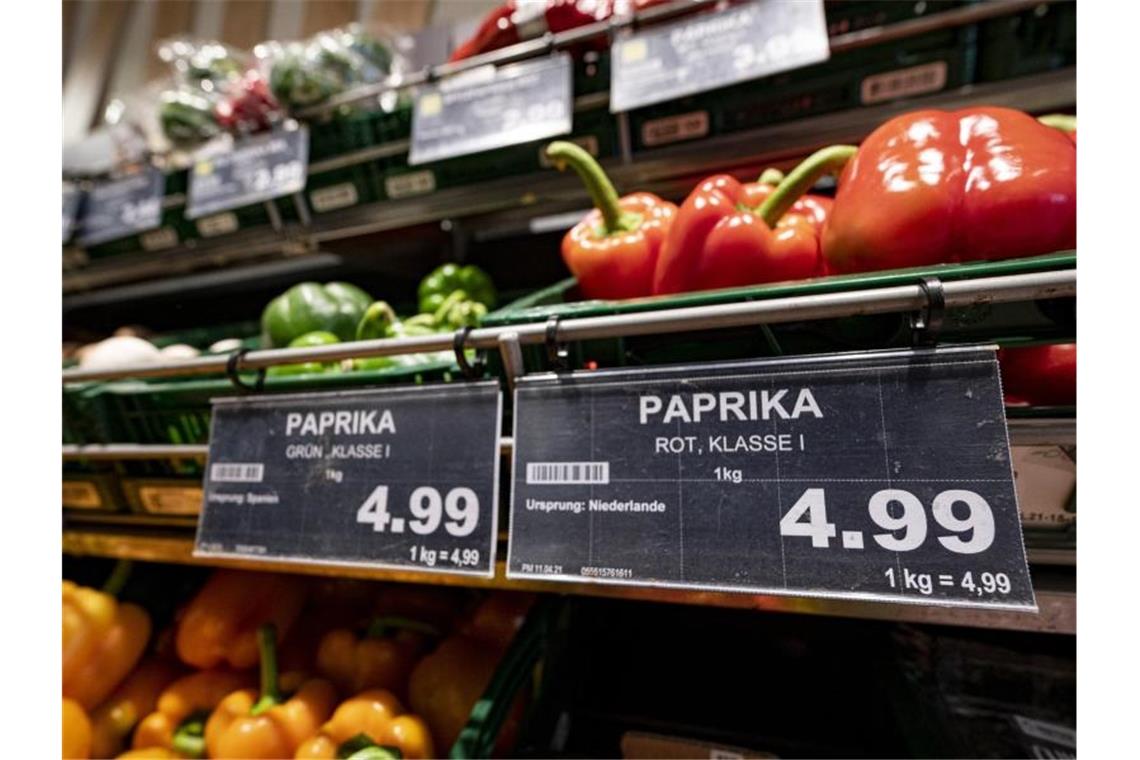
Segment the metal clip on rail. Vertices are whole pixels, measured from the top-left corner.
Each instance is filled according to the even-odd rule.
[[[942,281],[937,277],[925,277],[920,280],[919,285],[926,299],[926,303],[923,309],[912,317],[911,323],[913,334],[913,342],[915,346],[933,347],[936,343],[944,321],[946,305],[945,290]]]
[[[476,350],[476,357],[474,363],[468,362],[465,352],[465,346],[468,335],[473,328],[470,326],[464,326],[456,330],[453,341],[453,345],[456,361],[464,377],[468,380],[477,380],[483,377],[486,367],[486,361],[481,351]]]
[[[263,390],[266,377],[266,367],[257,369],[257,377],[252,386],[248,384],[240,378],[241,360],[250,349],[242,348],[232,353],[226,362],[226,374],[233,385],[243,392],[259,392]]]
[[[569,354],[565,344],[557,342],[557,333],[560,320],[560,316],[554,315],[547,320],[545,328],[545,346],[547,359],[554,371],[558,372],[570,370]]]

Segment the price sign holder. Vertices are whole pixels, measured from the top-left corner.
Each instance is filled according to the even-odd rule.
[[[830,56],[823,0],[755,0],[712,13],[701,13],[614,41],[612,48],[610,107],[614,114],[825,61]]]
[[[242,141],[227,152],[198,159],[190,172],[186,217],[194,219],[301,192],[306,184],[309,144],[307,127],[302,127],[281,129]]]
[[[1036,606],[1023,544],[995,349],[970,347],[847,354],[677,367],[566,373],[522,378],[515,389],[513,481],[507,577],[976,607],[1033,610]]]
[[[73,235],[83,199],[83,192],[75,184],[68,182],[63,182],[62,211],[62,241],[65,245]]]
[[[330,393],[236,397],[215,399],[201,513],[194,556],[273,560],[326,565],[346,565],[484,576],[493,576],[497,532],[501,393],[495,380]]]
[[[91,246],[126,237],[156,228],[161,224],[162,202],[165,190],[165,178],[161,170],[154,167],[148,167],[140,172],[124,178],[97,184],[85,194],[79,225],[78,243],[82,246]]]
[[[496,67],[481,67],[421,88],[416,97],[413,113],[411,144],[408,163],[416,165],[495,149],[569,133],[572,128],[573,103],[572,84],[572,63],[568,53],[560,53],[550,57]]]

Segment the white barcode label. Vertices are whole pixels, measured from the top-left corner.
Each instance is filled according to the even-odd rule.
[[[533,462],[527,464],[526,479],[527,484],[609,484],[609,462]]]
[[[210,474],[210,480],[214,482],[257,483],[262,482],[264,473],[264,465],[260,463],[216,463],[211,465]]]
[[[863,105],[909,96],[940,91],[945,87],[947,79],[947,64],[944,60],[867,77],[861,82],[861,98]]]

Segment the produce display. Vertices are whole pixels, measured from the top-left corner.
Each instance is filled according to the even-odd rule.
[[[435,589],[321,581],[268,573],[218,570],[176,614],[170,630],[151,633],[148,614],[138,605],[116,602],[112,594],[64,581],[63,757],[67,758],[152,757],[191,758],[424,758],[445,755],[485,689],[532,603],[531,595],[499,593],[484,597]],[[518,729],[526,694],[521,693],[500,736],[501,747],[508,749]],[[109,641],[130,641],[122,656],[111,655]],[[127,573],[117,568],[110,586],[125,584]],[[100,668],[75,671],[78,663],[90,663],[98,655]],[[144,628],[129,624],[130,615],[147,620]],[[80,688],[75,681],[77,671],[87,678]]]
[[[585,297],[619,299],[810,279],[821,276],[983,260],[1022,258],[1076,247],[1076,168],[1075,117],[1051,116],[1040,120],[1008,108],[977,107],[956,112],[918,111],[895,117],[872,132],[860,146],[834,146],[817,151],[785,177],[768,171],[755,183],[743,183],[724,173],[702,180],[678,208],[644,192],[620,199],[598,163],[572,143],[555,141],[546,150],[557,169],[572,168],[581,176],[596,207],[562,239],[562,256]],[[825,174],[839,174],[835,200],[806,193]]]

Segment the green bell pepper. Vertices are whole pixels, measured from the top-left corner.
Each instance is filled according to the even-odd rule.
[[[269,368],[267,374],[271,376],[281,376],[305,374],[314,374],[339,370],[337,363],[306,362],[297,364],[283,365],[277,365]],[[288,348],[303,348],[340,343],[338,336],[326,331],[313,331],[297,337],[289,343]]]
[[[469,300],[480,303],[489,309],[494,308],[497,296],[494,284],[486,273],[474,265],[460,266],[450,262],[437,268],[426,276],[421,282],[418,289],[418,298],[420,311],[426,313],[435,313],[450,294],[458,290],[464,290]]]
[[[362,290],[348,283],[333,282],[323,285],[306,281],[294,286],[271,301],[263,312],[261,320],[263,341],[267,347],[279,347],[287,345],[297,337],[316,331],[324,331],[334,334],[339,340],[348,341],[355,339],[358,324],[372,302],[372,298]]]

